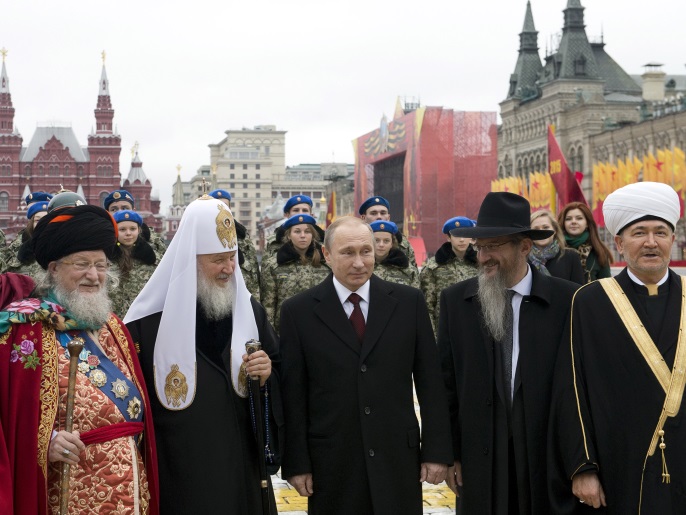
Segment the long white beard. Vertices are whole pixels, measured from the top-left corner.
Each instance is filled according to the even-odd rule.
[[[69,291],[58,283],[55,283],[52,288],[55,297],[59,304],[66,308],[77,320],[85,325],[87,329],[97,330],[101,328],[108,320],[112,311],[106,285],[102,285],[98,291],[94,293],[88,293],[80,292],[78,289]]]
[[[236,287],[230,282],[225,286],[221,286],[206,278],[200,270],[198,271],[197,292],[197,297],[201,307],[207,319],[212,320],[220,320],[231,315],[236,293]]]

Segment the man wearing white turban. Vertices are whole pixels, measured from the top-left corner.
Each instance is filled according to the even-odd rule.
[[[673,188],[662,183],[640,182],[623,187],[608,196],[603,206],[606,227],[615,237],[615,245],[628,266],[615,278],[602,279],[582,287],[575,296],[556,369],[549,436],[549,489],[554,514],[587,513],[591,506],[609,514],[645,513],[666,515],[686,512],[686,416],[682,401],[686,379],[686,308],[684,279],[669,269],[670,255],[675,238],[674,231],[680,216],[680,200]]]
[[[257,423],[263,426],[265,437],[264,453],[270,474],[278,470],[278,433],[282,423],[277,366],[278,341],[262,306],[250,297],[237,262],[237,236],[235,222],[229,208],[220,200],[204,195],[186,208],[177,233],[153,275],[131,306],[124,320],[137,347],[146,382],[154,392],[151,396],[160,472],[160,514],[238,513],[249,515],[262,513],[261,481],[255,432]],[[245,375],[260,376],[263,421],[257,420]],[[247,357],[245,343],[251,339],[260,340],[263,349]],[[276,513],[272,487],[268,484],[272,512]]]

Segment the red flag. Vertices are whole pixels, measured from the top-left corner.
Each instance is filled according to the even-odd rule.
[[[548,126],[548,168],[562,205],[563,206],[571,202],[581,202],[588,205],[579,184],[569,168],[562,152],[557,142],[551,126]]]
[[[334,190],[331,194],[327,208],[326,223],[326,227],[327,229],[336,218],[336,194]]]

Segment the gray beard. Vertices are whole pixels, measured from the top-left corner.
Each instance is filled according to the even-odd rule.
[[[59,283],[55,283],[52,288],[53,294],[60,305],[64,307],[80,322],[85,325],[85,329],[98,330],[106,323],[110,316],[111,312],[111,302],[108,295],[106,286],[104,285],[95,293],[84,293],[77,290],[69,291],[62,287]]]
[[[508,284],[512,284],[513,279],[520,267],[522,259],[518,257],[516,262],[510,263],[507,269],[500,269],[497,274],[492,277],[487,277],[480,266],[478,277],[478,298],[480,302],[483,317],[486,328],[495,341],[502,341],[506,335],[507,330],[511,327],[512,310],[507,306],[510,301],[507,291]]]
[[[197,292],[198,301],[207,319],[212,321],[221,320],[225,318],[231,314],[236,292],[235,286],[231,282],[225,287],[220,286],[206,278],[202,272],[198,271]]]

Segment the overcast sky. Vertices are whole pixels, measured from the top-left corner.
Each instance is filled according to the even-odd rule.
[[[182,1],[6,1],[0,8],[0,47],[8,49],[7,64],[16,122],[27,145],[37,124],[69,122],[83,146],[93,125],[102,50],[107,52],[106,64],[117,128],[122,137],[121,174],[128,175],[131,147],[137,140],[144,169],[163,201],[163,211],[169,203],[178,163],[184,180],[191,178],[199,166],[210,163],[208,144],[222,140],[225,130],[270,123],[286,131],[286,165],[354,160],[351,140],[378,127],[382,114],[392,116],[397,96],[419,98],[422,104],[462,110],[498,111],[498,103],[504,99],[515,64],[526,4],[524,0],[420,0],[350,0],[343,2],[303,0]],[[607,52],[629,73],[640,74],[646,62],[663,62],[666,73],[686,74],[683,30],[686,8],[684,0],[583,0],[587,34],[594,40],[604,31]],[[542,58],[551,36],[561,32],[566,0],[533,0],[532,5]]]

